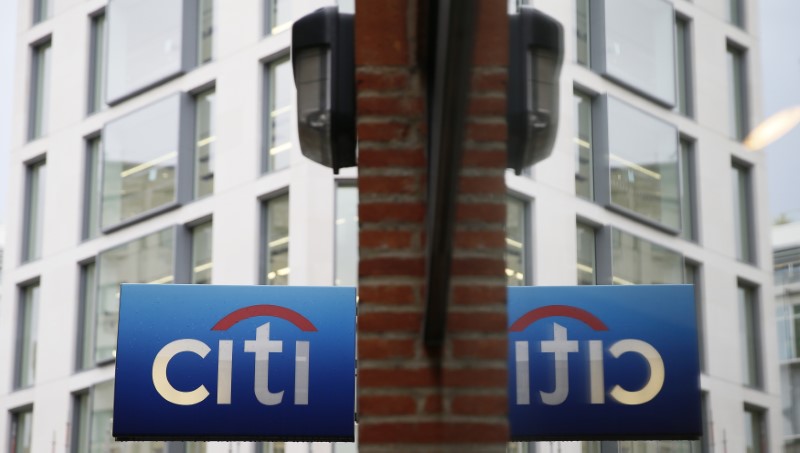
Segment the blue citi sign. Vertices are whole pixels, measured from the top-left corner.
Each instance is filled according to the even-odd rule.
[[[114,407],[113,435],[120,440],[175,439],[230,440],[354,440],[355,365],[355,289],[339,287],[305,287],[124,284],[121,290]]]
[[[689,285],[644,285],[640,286],[509,287],[509,394],[511,437],[515,440],[647,439],[695,439],[701,435],[701,414],[696,320],[693,287]]]

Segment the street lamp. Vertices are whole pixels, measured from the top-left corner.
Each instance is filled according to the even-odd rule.
[[[756,151],[764,148],[783,136],[799,124],[800,124],[800,107],[794,107],[782,110],[774,114],[762,122],[757,126],[748,134],[743,143],[746,148],[751,151]]]

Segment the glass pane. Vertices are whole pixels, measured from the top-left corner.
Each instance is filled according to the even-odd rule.
[[[112,433],[114,381],[110,381],[94,386],[92,390],[92,407],[91,414],[90,453],[167,453],[166,444],[162,442],[114,442]]]
[[[740,0],[727,0],[728,14],[728,19],[730,23],[739,26],[743,26],[743,6]]]
[[[522,286],[526,284],[525,269],[526,242],[525,240],[527,224],[525,215],[526,213],[526,207],[523,201],[513,197],[507,197],[506,206],[507,204],[506,235],[505,239],[506,245],[506,251],[505,255],[507,283],[508,286]]]
[[[681,138],[679,142],[680,148],[680,162],[681,168],[680,172],[681,182],[681,237],[688,240],[696,240],[693,215],[694,211],[693,164],[694,160],[693,145],[689,140]]]
[[[91,138],[88,142],[85,182],[85,206],[83,239],[90,239],[99,236],[100,232],[99,210],[100,200],[99,186],[100,182],[100,168],[101,136]]]
[[[573,96],[575,107],[575,134],[574,138],[575,146],[575,187],[576,195],[589,200],[593,200],[593,175],[592,134],[592,97],[576,91]]]
[[[590,33],[589,0],[575,0],[576,10],[576,52],[578,64],[589,67],[590,65]]]
[[[596,265],[595,252],[596,254],[595,233],[595,229],[585,224],[577,223],[577,285],[592,285],[596,284],[596,278],[594,270]]]
[[[51,14],[52,4],[52,0],[34,0],[33,24],[36,24],[45,20],[49,18]]]
[[[195,198],[200,198],[213,193],[214,187],[214,179],[215,157],[214,149],[216,137],[215,132],[214,106],[215,102],[215,92],[214,89],[198,94],[195,98]]]
[[[690,54],[689,25],[687,20],[676,16],[675,21],[676,49],[676,58],[677,89],[676,110],[680,113],[686,116],[691,116],[690,80]]]
[[[674,12],[670,2],[656,1],[605,0],[605,72],[610,76],[669,105],[675,104],[675,76],[673,24]]]
[[[646,240],[612,227],[612,263],[613,275],[612,280],[613,284],[682,284],[684,280],[683,258],[680,254]]]
[[[35,378],[38,335],[37,331],[38,321],[38,313],[40,294],[40,284],[36,284],[22,288],[22,298],[20,306],[20,322],[19,327],[20,331],[18,349],[19,353],[19,366],[17,372],[16,387],[27,387],[33,385]]]
[[[763,453],[767,452],[766,438],[764,425],[763,414],[753,410],[745,409],[745,427],[746,453]]]
[[[729,111],[729,133],[732,138],[738,140],[744,139],[747,132],[745,91],[744,80],[744,57],[742,51],[734,47],[728,46],[727,53],[727,64],[730,106]]]
[[[111,25],[108,30],[107,75],[106,102],[117,101],[147,87],[165,80],[183,72],[183,1],[143,0],[114,0],[107,5],[108,20]]]
[[[168,228],[106,251],[97,256],[99,265],[95,345],[95,361],[99,362],[114,358],[116,353],[116,343],[119,309],[119,292],[121,283],[173,283],[173,273],[174,249],[173,245],[174,229]]]
[[[12,417],[12,425],[11,452],[16,453],[31,453],[32,427],[32,418],[33,414],[31,410],[14,413]]]
[[[738,286],[738,298],[742,354],[742,372],[744,384],[753,387],[760,387],[760,363],[758,340],[758,311],[757,302],[755,299],[755,290],[751,288],[743,286]]]
[[[703,307],[702,292],[700,286],[701,282],[700,277],[700,266],[690,262],[684,262],[685,272],[685,283],[694,285],[694,292],[696,312],[696,316],[698,339],[698,347],[700,367],[700,371],[706,371],[705,365],[704,332],[704,324]]]
[[[212,270],[213,266],[212,253],[212,222],[207,222],[192,228],[192,283],[197,284],[210,284],[212,280]]]
[[[102,210],[102,224],[105,229],[157,208],[176,201],[176,169],[178,160],[181,95],[173,95],[107,124],[103,132],[104,144]]]
[[[94,325],[96,309],[96,264],[94,262],[84,265],[81,269],[81,297],[80,306],[82,311],[81,320],[80,344],[78,369],[86,369],[94,366],[94,354],[92,342],[94,337]]]
[[[675,127],[630,106],[612,97],[608,97],[608,149],[610,173],[610,199],[612,204],[626,209],[658,223],[677,230],[681,228],[680,206],[678,134]]]
[[[213,56],[213,0],[199,0],[198,22],[198,54],[197,58],[198,64],[202,64],[211,60]]]
[[[749,190],[750,192],[749,169],[734,164],[732,168],[732,181],[734,201],[734,219],[736,258],[741,261],[748,262],[753,262],[750,225],[751,211]]]
[[[31,123],[29,131],[29,139],[33,139],[41,137],[47,134],[48,130],[48,113],[50,84],[49,81],[50,66],[51,42],[48,41],[34,48],[33,63],[33,79],[31,85],[33,91],[31,94],[32,109],[30,119]]]
[[[356,186],[344,186],[340,185],[336,187],[335,254],[335,286],[358,286],[358,268],[359,250],[358,233],[359,229],[358,222],[358,190]]]
[[[276,34],[289,29],[291,27],[292,13],[292,5],[291,0],[267,0],[268,9],[269,33]]]
[[[293,87],[292,69],[288,57],[270,64],[268,68],[269,94],[268,105],[269,117],[267,121],[268,165],[268,171],[275,171],[288,167],[291,147],[291,136],[294,120],[292,110],[294,92]]]
[[[74,406],[72,424],[72,452],[87,452],[89,445],[89,437],[88,439],[90,418],[91,413],[89,403],[90,403],[89,392],[75,395],[73,401]]]
[[[289,240],[289,195],[283,195],[270,200],[266,204],[266,222],[265,279],[265,283],[269,285],[288,285],[290,269],[288,260]]]
[[[25,220],[25,226],[26,230],[24,238],[25,240],[23,250],[23,261],[28,261],[35,260],[41,257],[42,249],[43,225],[44,203],[46,168],[45,162],[42,161],[35,164],[30,165],[27,170],[27,196],[25,213],[27,217]]]
[[[103,95],[105,90],[105,49],[106,45],[105,14],[100,14],[93,17],[91,21],[91,61],[92,67],[89,75],[90,85],[89,113],[93,113],[102,109],[105,104]]]

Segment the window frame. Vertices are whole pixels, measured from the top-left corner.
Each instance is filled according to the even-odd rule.
[[[521,216],[523,232],[522,237],[523,240],[520,254],[522,262],[522,267],[523,277],[520,286],[529,286],[534,284],[533,273],[532,252],[533,248],[533,224],[532,220],[533,208],[533,200],[529,197],[516,192],[509,191],[506,196],[506,208],[510,199],[517,201],[522,205]],[[504,248],[504,254],[507,253],[508,244],[507,229],[504,237],[506,241]],[[510,278],[507,274],[506,278]]]
[[[291,195],[287,187],[259,198],[260,219],[259,238],[259,266],[258,285],[271,285],[268,280],[267,276],[270,271],[269,260],[269,246],[270,228],[269,223],[270,219],[269,212],[269,204],[275,200],[285,196],[287,199],[287,219],[291,224]],[[291,270],[291,256],[289,255],[291,244],[291,227],[289,227],[289,238],[287,246],[287,262]],[[289,277],[292,275],[290,271]]]
[[[106,8],[103,7],[89,15],[89,47],[88,70],[87,102],[86,111],[87,116],[103,111],[107,106],[105,102],[106,68],[106,50],[108,43],[108,25],[107,21]]]
[[[700,212],[698,205],[697,148],[697,141],[693,138],[683,134],[679,134],[678,151],[680,153],[679,164],[680,193],[681,227],[679,236],[688,241],[695,243],[700,243],[700,238],[699,229],[701,224],[698,220]],[[686,186],[690,187],[688,195],[685,190]]]
[[[674,249],[624,229],[611,224],[607,224],[595,229],[596,233],[595,240],[595,248],[596,252],[595,257],[596,264],[595,269],[595,280],[597,285],[614,285],[615,272],[614,261],[613,233],[616,231],[628,235],[674,254],[678,257],[681,264],[680,275],[681,273],[681,282],[677,283],[664,283],[667,284],[683,284],[685,281],[685,256],[680,252]],[[637,282],[633,282],[633,284],[642,284]]]
[[[274,68],[280,64],[286,64],[291,65],[289,49],[284,49],[262,60],[262,110],[261,133],[262,138],[261,165],[261,174],[271,174],[291,167],[291,152],[295,146],[293,138],[293,133],[290,132],[290,138],[288,142],[291,146],[285,151],[289,153],[289,161],[286,166],[275,168],[271,163],[272,138],[274,134],[272,123],[272,103],[274,99],[275,88],[274,83],[277,78],[274,74]],[[296,107],[293,101],[290,106],[291,110],[289,114],[296,114]],[[292,115],[292,121],[297,119]]]
[[[756,210],[753,189],[753,165],[743,160],[732,158],[731,163],[732,177],[737,179],[736,186],[740,192],[732,194],[734,214],[734,258],[739,262],[756,266],[758,264],[756,223],[754,217]],[[737,212],[741,219],[742,223],[736,222]],[[739,178],[742,178],[744,187],[740,187]],[[740,227],[744,227],[747,231],[738,231]],[[740,196],[743,190],[744,196]]]
[[[98,270],[97,260],[94,256],[78,263],[79,268],[78,279],[78,296],[75,356],[74,370],[78,372],[88,370],[97,366],[94,352],[94,341],[97,304]]]
[[[729,126],[728,135],[733,141],[742,142],[749,131],[750,123],[750,117],[749,82],[747,69],[749,65],[747,47],[731,40],[726,40],[726,70],[728,79],[729,115]]]
[[[25,178],[24,185],[24,202],[22,216],[23,221],[20,263],[24,264],[40,260],[43,254],[44,224],[43,220],[45,215],[46,166],[47,162],[46,154],[42,154],[29,160],[24,163]],[[38,242],[38,250],[30,250],[34,245],[30,242],[35,238]],[[36,205],[34,210],[33,201],[34,191],[36,195]],[[34,189],[34,172],[36,180]]]
[[[598,276],[597,272],[598,264],[598,233],[603,227],[602,225],[588,219],[579,216],[576,219],[576,232],[575,236],[576,240],[576,257],[575,261],[576,265],[576,286],[587,286],[598,285]],[[592,255],[593,259],[592,270],[592,283],[585,284],[581,284],[578,278],[578,268],[581,264],[579,260],[579,257],[577,244],[578,232],[582,226],[583,227],[592,232]]]
[[[180,276],[181,281],[185,279],[187,283],[194,284],[203,284],[195,282],[195,248],[197,236],[197,228],[207,226],[211,227],[211,238],[210,242],[211,252],[211,263],[210,282],[207,284],[213,284],[213,247],[214,221],[212,215],[207,215],[187,223],[183,227],[185,233],[181,236],[189,241],[186,247],[186,263],[182,266],[187,270],[184,275]],[[176,271],[176,278],[182,271]]]
[[[764,330],[762,324],[764,317],[762,312],[763,308],[761,288],[757,284],[741,279],[737,279],[737,311],[739,318],[739,328],[752,329],[753,337],[752,343],[754,356],[750,358],[750,351],[747,347],[747,332],[739,332],[742,365],[741,374],[743,387],[763,390],[765,385],[765,376],[762,334]],[[739,300],[739,292],[744,290],[746,299],[749,295],[750,307],[742,306],[741,302],[749,302]],[[752,371],[754,376],[750,376],[751,371],[749,366],[745,375],[745,365],[750,365],[756,369]],[[749,308],[752,316],[745,316],[749,313],[743,312]],[[752,378],[756,382],[747,382]]]
[[[762,443],[759,453],[764,453],[769,452],[770,442],[768,424],[768,409],[746,402],[744,404],[743,411],[745,414],[750,413],[757,418],[758,426]],[[745,416],[745,444],[746,442],[746,433],[752,426],[748,426],[746,415]]]
[[[576,147],[575,152],[579,154],[576,157],[575,180],[575,194],[578,198],[589,201],[595,201],[597,195],[595,171],[595,167],[597,163],[595,154],[596,146],[596,133],[595,128],[598,127],[596,119],[598,112],[597,102],[598,94],[579,86],[575,85],[573,88],[574,123],[573,138]],[[577,97],[589,102],[588,106],[589,122],[589,131],[588,154],[589,158],[588,169],[587,184],[589,188],[589,196],[585,197],[577,191],[577,178],[579,174],[580,166],[580,159],[579,148],[583,145],[578,141],[584,141],[579,137],[580,121],[580,117],[577,103],[574,102]]]
[[[36,382],[36,369],[35,364],[36,356],[35,352],[30,360],[34,360],[32,374],[29,378],[31,382],[22,382],[23,375],[23,365],[22,367],[24,344],[26,338],[34,336],[32,342],[35,346],[38,342],[36,337],[36,330],[38,330],[38,315],[40,310],[41,300],[41,279],[37,276],[32,279],[22,282],[17,285],[16,297],[17,299],[16,306],[17,310],[15,324],[14,359],[14,366],[11,371],[12,373],[12,390],[16,391],[33,387]],[[38,288],[39,294],[37,299],[30,302],[37,304],[32,310],[30,322],[26,324],[25,320],[26,306],[29,302],[28,297],[29,291],[34,288]]]
[[[14,408],[9,411],[9,433],[8,444],[10,453],[16,453],[17,427],[19,423],[18,417],[23,414],[29,413],[31,418],[30,421],[31,428],[29,431],[31,434],[31,442],[32,444],[34,439],[33,434],[33,425],[34,405],[31,403],[18,407]]]
[[[47,120],[50,91],[50,85],[52,69],[52,60],[53,42],[51,34],[30,43],[30,68],[28,102],[27,141],[30,142],[42,138],[48,134],[49,124]]]
[[[198,101],[201,96],[211,95],[216,97],[216,82],[212,81],[196,88],[188,92],[191,106],[187,115],[191,115],[191,159],[192,163],[191,168],[191,200],[197,200],[213,196],[215,187],[215,173],[212,172],[211,192],[202,195],[198,195],[199,181],[199,176],[198,172],[199,166],[199,156],[198,137],[199,127],[198,123],[199,119],[199,108]],[[209,130],[211,135],[204,140],[212,139],[207,144],[212,145],[210,149],[209,155],[212,160],[216,150],[213,145],[216,141],[216,135],[214,131],[215,119],[216,114],[214,105],[212,101],[209,113],[209,121],[210,125]]]
[[[81,241],[86,241],[97,238],[102,235],[101,224],[101,198],[103,165],[102,132],[98,131],[84,138],[84,166],[82,212]],[[94,215],[94,225],[91,223]]]
[[[674,20],[675,32],[675,42],[676,74],[680,75],[675,79],[676,93],[675,111],[684,116],[691,119],[695,117],[694,61],[693,55],[694,43],[693,22],[691,18],[676,11]],[[681,76],[683,77],[684,83],[680,84]],[[686,100],[682,103],[681,100],[682,97]],[[684,109],[680,109],[683,104]]]
[[[293,20],[290,16],[289,21],[280,24],[276,23],[274,11],[277,6],[276,2],[280,2],[285,0],[264,0],[262,3],[264,10],[263,18],[264,22],[264,28],[263,32],[264,36],[273,36],[278,35],[285,31],[290,30]],[[289,4],[291,7],[291,2],[284,2],[284,4]]]
[[[707,358],[706,349],[707,342],[705,336],[706,332],[705,323],[705,305],[703,295],[704,284],[705,285],[703,264],[693,259],[684,257],[684,283],[689,284],[689,276],[691,272],[694,289],[698,344],[698,350],[699,366],[701,373],[707,373]]]
[[[338,264],[338,260],[341,252],[338,237],[338,217],[340,204],[338,195],[341,188],[355,189],[356,193],[356,216],[358,216],[359,193],[357,179],[338,179],[334,181],[335,186],[334,189],[333,230],[333,286],[339,286],[338,280],[341,274]],[[359,250],[359,245],[358,228],[356,223],[356,268],[355,283],[358,287],[358,263],[360,255]]]

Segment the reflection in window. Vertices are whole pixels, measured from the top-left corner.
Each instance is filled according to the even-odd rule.
[[[32,422],[33,412],[31,408],[27,410],[12,412],[11,421],[11,427],[10,452],[15,453],[31,453],[32,427]]]
[[[268,64],[266,76],[267,82],[267,106],[265,126],[266,150],[266,171],[275,171],[288,167],[291,147],[292,149],[291,136],[292,126],[294,118],[292,116],[293,88],[292,69],[288,58],[283,58]]]
[[[596,284],[596,277],[595,273],[596,261],[596,237],[594,228],[588,225],[581,223],[577,223],[577,285],[592,285]]]
[[[286,194],[266,201],[264,207],[264,230],[263,235],[265,243],[263,283],[269,285],[288,285],[290,269],[288,260],[289,256],[289,196]]]
[[[214,176],[215,160],[214,149],[216,140],[214,122],[215,89],[211,89],[195,95],[195,173],[194,192],[195,198],[201,198],[214,192]]]
[[[575,187],[576,195],[582,198],[590,200],[593,199],[593,179],[592,130],[592,98],[588,95],[576,90],[573,97],[575,106],[575,134],[574,138],[575,146]]]
[[[101,136],[97,135],[87,140],[86,159],[84,181],[84,211],[82,233],[82,239],[87,240],[99,236],[100,232],[99,210],[100,198],[99,186],[100,184],[100,173],[101,151],[102,141]]]
[[[50,85],[51,47],[51,41],[47,41],[37,45],[33,49],[31,75],[32,73],[30,100],[28,139],[32,140],[46,135],[48,131],[48,114]]]
[[[191,282],[195,284],[210,284],[212,280],[212,270],[213,266],[212,253],[212,239],[213,225],[211,221],[208,221],[193,227],[191,230],[192,250],[192,264],[191,262],[192,275]]]
[[[81,265],[80,272],[80,294],[79,309],[80,315],[78,327],[78,348],[76,360],[76,369],[81,370],[91,368],[95,364],[93,346],[92,342],[94,338],[94,325],[96,309],[96,266],[94,261]]]
[[[165,443],[160,441],[154,442],[115,442],[112,433],[113,401],[114,385],[114,380],[95,385],[92,389],[90,427],[90,446],[88,452],[93,453],[163,453],[167,451]]]
[[[740,333],[742,353],[742,367],[743,383],[748,386],[759,388],[762,386],[761,377],[761,364],[759,338],[760,338],[759,323],[760,322],[758,301],[756,295],[756,289],[750,286],[740,283],[737,288],[739,312]]]
[[[88,113],[91,114],[102,110],[104,106],[105,77],[106,39],[106,17],[104,11],[91,17],[90,46],[90,58],[89,85]]]
[[[612,227],[612,267],[613,273],[612,284],[682,284],[684,280],[684,263],[681,255],[664,247]]]
[[[697,241],[694,216],[695,208],[694,181],[694,143],[688,139],[681,137],[679,141],[680,153],[681,200],[680,204],[681,210],[681,235],[684,239]]]
[[[590,66],[590,19],[589,0],[575,0],[576,16],[576,52],[578,64],[588,67]]]
[[[754,246],[751,225],[751,221],[753,214],[751,202],[751,191],[750,168],[736,162],[732,163],[732,180],[733,202],[734,222],[735,248],[736,258],[741,261],[751,263],[755,262]]]
[[[42,251],[43,224],[46,165],[45,160],[40,160],[32,164],[29,164],[26,169],[26,187],[23,226],[24,230],[23,235],[22,259],[23,263],[41,258]]]
[[[676,110],[683,115],[689,117],[693,116],[691,76],[691,53],[690,24],[689,19],[682,16],[676,16],[675,19],[676,52],[675,57],[676,61],[677,87]]]
[[[213,58],[213,4],[214,0],[199,0],[198,9],[198,38],[197,51],[198,49],[197,61],[198,65],[208,62]]]
[[[745,429],[746,453],[765,453],[768,451],[766,423],[766,415],[764,411],[759,409],[749,407],[745,407],[744,411],[745,419]]]
[[[506,202],[506,209],[507,213],[506,226],[506,250],[505,254],[507,286],[524,286],[527,282],[525,273],[526,259],[526,230],[527,226],[526,217],[526,206],[525,202],[517,198],[508,196]]]
[[[675,127],[630,106],[612,97],[607,97],[609,183],[611,204],[637,214],[657,223],[678,231],[681,227],[680,210],[680,196],[678,135]]]
[[[174,241],[174,228],[167,228],[160,231],[121,245],[101,253],[98,257],[98,289],[94,352],[96,363],[115,358],[119,310],[119,292],[121,283],[173,283]]]
[[[102,227],[107,228],[176,201],[176,170],[178,159],[181,104],[181,95],[177,94],[164,99],[107,124],[103,132],[103,153]]]
[[[265,5],[266,12],[267,34],[277,34],[291,28],[292,10],[292,4],[290,0],[266,0]]]
[[[730,137],[736,140],[743,140],[748,132],[747,111],[747,93],[745,83],[745,57],[744,50],[732,44],[728,44],[727,49],[727,67],[730,105],[729,108],[729,131]]]
[[[32,386],[35,380],[38,334],[38,311],[40,303],[40,286],[38,282],[21,288],[18,318],[17,353],[18,361],[15,372],[15,388],[20,388]]]
[[[358,286],[358,261],[359,255],[358,246],[358,187],[349,185],[338,185],[336,189],[335,238],[335,286]]]

